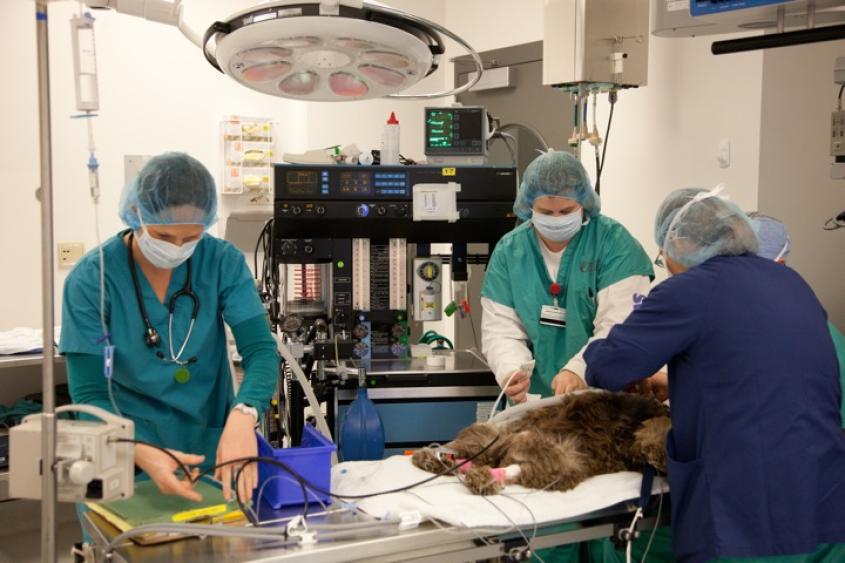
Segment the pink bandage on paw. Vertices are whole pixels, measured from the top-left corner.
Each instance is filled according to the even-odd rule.
[[[508,479],[516,478],[521,472],[519,465],[511,465],[504,468],[492,468],[490,472],[492,479],[498,483],[504,485]]]
[[[464,464],[464,460],[455,460],[457,465],[461,465],[460,466],[457,470],[461,473],[466,473],[472,468],[473,464],[470,460],[470,462],[465,462]]]

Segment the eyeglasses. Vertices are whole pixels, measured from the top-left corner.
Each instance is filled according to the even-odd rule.
[[[661,268],[665,268],[666,267],[663,259],[663,250],[660,250],[655,258],[653,262],[654,264],[655,265]]]

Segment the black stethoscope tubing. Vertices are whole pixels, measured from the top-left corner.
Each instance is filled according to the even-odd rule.
[[[192,288],[192,259],[188,257],[186,279],[181,289],[174,293],[168,301],[169,323],[172,338],[172,322],[177,300],[181,297],[188,297],[192,302],[191,327],[179,355],[174,357],[171,339],[170,346],[171,361],[180,365],[186,365],[196,362],[197,358],[191,358],[186,363],[179,360],[189,338],[198,314],[200,304],[199,299]],[[128,264],[132,279],[135,296],[143,322],[145,326],[144,341],[148,347],[158,347],[162,343],[160,334],[150,321],[143,299],[135,265],[133,245],[134,233],[129,231],[129,240]],[[155,353],[160,359],[165,359],[165,355],[160,351]]]

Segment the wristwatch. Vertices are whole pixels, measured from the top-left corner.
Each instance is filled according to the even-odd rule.
[[[250,405],[243,403],[239,403],[234,406],[232,410],[237,410],[245,414],[248,414],[253,416],[257,423],[259,416],[258,412],[256,408]]]

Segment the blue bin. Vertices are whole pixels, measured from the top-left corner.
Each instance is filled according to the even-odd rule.
[[[274,449],[262,436],[258,435],[258,456],[272,458],[284,463],[309,482],[327,492],[331,490],[331,454],[336,451],[336,445],[329,440],[310,424],[306,424],[303,429],[301,447]],[[263,489],[261,501],[276,509],[286,506],[303,505],[302,488],[297,480],[283,469],[267,463],[259,463],[259,484],[254,493],[254,503],[257,507],[259,492]],[[332,500],[330,496],[307,489],[309,503],[320,502],[328,503]]]

